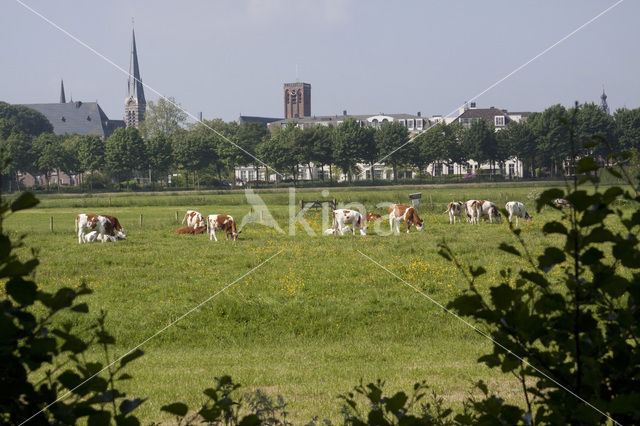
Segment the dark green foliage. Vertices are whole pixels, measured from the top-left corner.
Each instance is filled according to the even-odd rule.
[[[640,231],[640,193],[624,169],[615,169],[617,175],[624,176],[629,184],[626,188],[610,187],[605,190],[599,187],[598,164],[593,158],[578,156],[585,136],[573,125],[581,108],[575,108],[566,123],[567,149],[571,154],[571,168],[577,172],[572,182],[567,182],[566,188],[546,190],[537,201],[537,208],[556,208],[560,217],[545,224],[542,232],[561,236],[565,243],[549,247],[536,259],[531,256],[519,231],[512,228],[513,235],[522,248],[502,243],[500,249],[524,259],[528,266],[520,271],[501,270],[502,282],[490,288],[488,296],[481,293],[475,283],[478,273],[465,274],[470,287],[447,306],[460,314],[475,319],[480,328],[487,329],[494,342],[493,352],[482,356],[479,361],[515,375],[521,382],[526,408],[505,406],[485,391],[485,398],[473,403],[474,423],[497,424],[531,423],[536,424],[609,424],[609,417],[622,424],[638,424],[640,420],[640,352],[640,248],[637,235]],[[440,253],[465,271],[447,245],[443,242]],[[563,211],[552,205],[555,198],[565,198],[573,205]],[[633,206],[633,213],[629,216],[616,207],[621,200]],[[561,279],[552,281],[546,273],[554,267],[562,271]],[[595,186],[592,192],[583,187],[587,183]]]
[[[4,102],[0,102],[0,120],[5,120],[10,126],[0,126],[0,140],[8,137],[10,133],[24,133],[30,136],[37,136],[43,133],[49,133],[53,132],[53,127],[44,115],[30,108],[20,105],[12,105]]]
[[[397,170],[399,166],[411,163],[411,151],[417,149],[411,144],[406,144],[409,140],[409,134],[407,128],[398,122],[390,123],[386,122],[381,125],[379,129],[375,134],[375,140],[380,157],[384,158],[383,162],[392,166],[393,170],[394,180],[397,179]]]
[[[89,331],[89,336],[82,335],[68,323],[60,323],[54,320],[65,310],[80,315],[88,313],[88,307],[79,298],[92,292],[83,284],[75,288],[62,288],[53,294],[37,287],[33,279],[38,262],[34,250],[30,259],[23,261],[14,252],[21,245],[13,243],[2,227],[6,215],[35,206],[38,201],[31,193],[24,193],[9,203],[0,197],[0,279],[4,288],[0,302],[0,422],[4,424],[19,424],[27,421],[31,424],[75,424],[78,419],[85,418],[89,424],[103,425],[107,424],[138,425],[138,421],[131,413],[144,399],[127,399],[126,394],[116,388],[116,382],[127,379],[122,368],[141,355],[140,351],[133,352],[112,365],[89,361],[85,353],[91,345],[100,345],[108,361],[110,348],[116,342],[104,327],[105,313],[101,314]],[[106,369],[105,378],[100,373]]]

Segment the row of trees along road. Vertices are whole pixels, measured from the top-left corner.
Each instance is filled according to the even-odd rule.
[[[497,133],[492,125],[478,119],[467,129],[457,123],[436,125],[411,140],[407,129],[398,123],[385,123],[378,128],[362,127],[354,120],[348,119],[335,127],[319,126],[302,129],[292,124],[270,132],[260,123],[245,122],[241,125],[216,119],[186,125],[187,116],[172,99],[161,99],[156,103],[150,102],[146,118],[139,128],[117,129],[104,143],[96,136],[54,135],[50,123],[39,113],[24,107],[0,103],[0,148],[5,156],[13,159],[5,172],[5,186],[16,187],[19,172],[48,177],[52,171],[62,171],[71,176],[96,171],[87,177],[88,183],[109,179],[115,182],[126,182],[137,177],[150,177],[153,182],[166,183],[168,174],[184,176],[184,185],[212,184],[226,180],[234,181],[234,167],[253,165],[258,177],[267,165],[294,181],[298,179],[302,168],[315,166],[330,166],[329,179],[335,178],[336,167],[351,179],[362,171],[357,164],[365,164],[370,168],[383,157],[385,166],[393,170],[395,177],[401,169],[410,169],[424,174],[430,165],[441,170],[442,166],[459,165],[455,173],[462,174],[466,172],[465,164],[471,159],[498,169],[509,158],[517,157],[523,162],[523,177],[560,176],[563,163],[569,156],[568,135],[563,121],[573,117],[579,135],[599,133],[611,144],[607,146],[600,146],[585,153],[604,160],[610,150],[615,152],[640,148],[640,109],[620,109],[610,116],[594,104],[584,104],[575,112],[560,105],[554,105],[539,113],[533,113],[522,123],[511,122]],[[369,177],[376,178],[372,169]]]

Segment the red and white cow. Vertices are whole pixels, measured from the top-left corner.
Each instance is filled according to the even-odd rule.
[[[84,235],[93,231],[97,231],[98,234],[96,238],[103,242],[107,241],[107,236],[116,237],[114,230],[113,224],[107,217],[99,215],[89,214],[78,214],[75,220],[75,228],[78,235],[78,239],[79,245],[86,241]]]
[[[188,234],[197,235],[205,232],[207,228],[205,227],[207,226],[203,225],[196,228],[190,227],[192,226],[187,226],[179,228],[173,231],[173,234]]]
[[[553,203],[556,207],[561,208],[569,208],[573,207],[571,203],[567,200],[562,198],[557,198],[559,199],[555,199]]]
[[[105,217],[112,223],[113,227],[114,233],[116,239],[125,239],[126,237],[126,233],[124,229],[121,225],[117,217],[102,214],[98,216],[102,216]]]
[[[516,217],[516,226],[518,226],[518,218],[522,218],[526,221],[528,220],[532,220],[532,218],[528,213],[524,204],[520,202],[515,201],[511,201],[506,203],[505,208],[509,214],[508,221],[511,223],[514,216]]]
[[[375,221],[379,219],[381,219],[381,215],[376,213],[367,213],[365,217],[366,222],[370,222]]]
[[[86,234],[83,238],[85,243],[93,243],[97,241],[98,241],[99,235],[98,231],[93,231]],[[104,235],[103,242],[117,242],[118,238],[114,236],[106,235]]]
[[[337,209],[333,211],[333,228],[336,234],[344,235],[344,231],[346,224],[351,224],[353,229],[352,230],[354,236],[355,234],[355,230],[358,226],[361,235],[366,235],[367,227],[363,216],[357,211],[349,209]]]
[[[202,214],[196,211],[192,210],[188,210],[185,215],[181,223],[185,225],[185,220],[187,225],[195,229],[201,226],[205,226],[204,218]]]
[[[468,201],[464,203],[467,220],[467,222],[476,223],[475,218],[475,214],[476,204],[480,201],[478,200],[468,200]]]
[[[395,226],[396,233],[399,233],[399,225],[400,221],[404,221],[407,226],[407,233],[409,233],[411,224],[415,226],[417,230],[422,231],[424,227],[424,221],[420,219],[414,207],[398,204],[391,204],[389,207],[389,213],[390,231],[393,232]]]
[[[461,202],[451,201],[453,202],[448,203],[447,211],[445,213],[449,213],[450,224],[455,224],[457,216],[460,221],[460,217],[463,211],[467,212],[466,211],[466,204]]]
[[[225,214],[212,214],[207,217],[207,232],[210,236],[210,240],[213,239],[217,242],[216,230],[221,230],[225,232],[228,241],[230,235],[233,241],[236,241],[237,237],[241,231],[236,231],[236,225],[235,221],[233,217]]]
[[[488,217],[491,224],[494,219],[500,224],[502,220],[502,217],[496,205],[489,201],[483,200],[479,200],[476,204],[476,224],[478,219]]]

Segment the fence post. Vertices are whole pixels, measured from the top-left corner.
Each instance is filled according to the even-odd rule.
[[[143,224],[143,216],[144,215],[140,214],[139,223],[139,224],[141,228]]]
[[[179,220],[178,210],[177,212],[176,210],[175,215],[175,219],[177,223]]]
[[[50,231],[53,232],[54,230],[54,223],[53,216],[50,216]]]

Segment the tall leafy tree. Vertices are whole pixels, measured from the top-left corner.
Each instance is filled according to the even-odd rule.
[[[148,157],[149,166],[151,171],[153,181],[161,180],[164,181],[164,179],[168,174],[173,163],[173,149],[172,140],[168,135],[160,134],[156,136],[145,140]]]
[[[515,157],[522,162],[522,171],[523,177],[531,177],[535,167],[536,149],[536,140],[530,126],[529,122],[525,121],[519,122],[512,121],[496,135],[499,148],[501,152],[501,156],[505,158]]]
[[[376,129],[372,127],[364,127],[364,135],[361,141],[361,146],[359,152],[359,160],[369,165],[370,171],[370,178],[373,182],[375,177],[374,168],[375,163],[380,159],[379,150],[375,139]]]
[[[381,158],[384,158],[383,162],[387,164],[391,164],[395,182],[397,179],[397,170],[400,165],[408,164],[411,159],[410,149],[416,149],[408,143],[409,135],[407,128],[398,122],[384,122],[375,134],[375,140]]]
[[[349,118],[338,125],[333,133],[333,154],[334,162],[347,176],[348,181],[351,182],[353,174],[359,172],[357,165],[358,160],[360,157],[360,148],[363,144],[364,139],[367,137],[363,127],[356,120]]]
[[[250,153],[256,156],[256,151],[258,146],[262,141],[266,137],[269,135],[269,131],[266,126],[261,123],[255,122],[244,122],[237,128],[237,142],[248,153],[239,151],[239,164],[246,166],[252,164],[256,171],[256,180],[259,180],[260,176],[260,168],[261,164],[248,154]],[[267,171],[264,175],[268,175]]]
[[[292,176],[295,182],[297,179],[297,173],[298,159],[296,153],[297,138],[298,140],[302,132],[294,123],[290,123],[283,129],[276,129],[269,138],[265,138],[258,148],[258,156],[264,161],[272,167],[276,169],[279,173]]]
[[[582,153],[584,154],[590,154],[599,159],[604,159],[608,157],[611,150],[618,152],[618,145],[616,135],[615,121],[612,116],[603,111],[599,106],[592,103],[588,103],[579,107],[575,115],[577,136],[579,141],[584,142],[590,140],[593,135],[599,135],[607,141],[608,145],[598,144],[594,147]],[[572,111],[569,110],[570,116]]]
[[[528,119],[532,130],[536,139],[537,151],[537,159],[539,164],[549,170],[552,174],[557,176],[560,172],[564,163],[570,154],[569,143],[568,145],[569,135],[567,126],[562,122],[568,120],[567,110],[561,105],[557,104],[546,109],[541,113],[535,113],[530,115]]]
[[[20,105],[12,105],[4,102],[0,102],[0,119],[5,119],[17,127],[16,131],[21,131],[30,136],[37,136],[43,133],[53,133],[53,127],[46,117],[42,114],[30,108]],[[8,136],[7,133],[4,137]]]
[[[140,132],[145,139],[156,137],[162,135],[170,137],[179,129],[183,126],[187,118],[187,114],[182,110],[173,97],[168,98],[159,98],[156,104],[152,100],[148,103],[145,115],[145,120],[140,123]]]
[[[493,165],[497,158],[497,150],[495,132],[492,124],[488,124],[483,120],[476,120],[471,126],[465,134],[463,144],[469,155],[469,158],[481,163],[490,162],[493,171]]]
[[[129,127],[125,129],[121,128],[117,129],[105,142],[105,168],[117,182],[129,179],[137,171],[145,170],[148,164],[148,159],[145,144],[138,130],[134,127]]]
[[[313,136],[312,161],[321,168],[329,164],[330,178],[332,181],[332,174],[333,152],[332,148],[333,138],[332,133],[334,129],[333,127],[318,125],[313,127]],[[322,177],[324,181],[324,173]]]
[[[175,161],[177,165],[192,175],[194,184],[199,183],[199,175],[215,161],[217,157],[216,150],[210,133],[196,129],[189,131],[181,131],[174,135],[174,144],[173,148]]]
[[[33,140],[33,149],[35,156],[35,166],[36,164],[38,174],[44,175],[46,179],[48,188],[50,184],[51,171],[56,170],[58,178],[57,183],[60,186],[60,171],[63,167],[65,159],[64,151],[61,142],[61,138],[51,133],[42,133]]]
[[[617,110],[614,115],[616,129],[616,133],[620,149],[625,150],[635,149],[640,150],[640,108],[631,109],[623,108]]]

